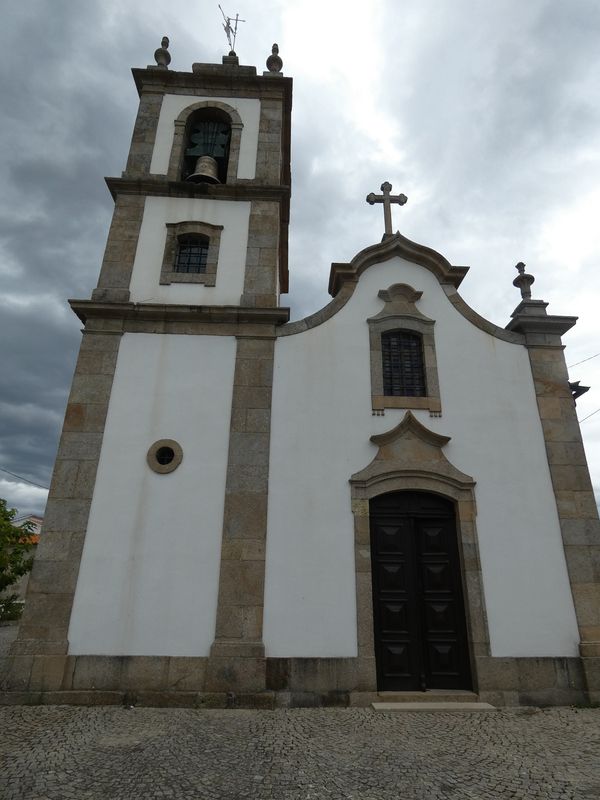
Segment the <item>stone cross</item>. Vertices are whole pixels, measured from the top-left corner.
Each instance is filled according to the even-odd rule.
[[[391,195],[392,185],[388,182],[384,182],[381,186],[382,195],[375,195],[373,192],[366,196],[366,201],[373,206],[376,203],[383,203],[384,207],[385,237],[393,234],[392,228],[391,207],[392,202],[403,206],[407,201],[407,197],[403,194],[395,195]]]

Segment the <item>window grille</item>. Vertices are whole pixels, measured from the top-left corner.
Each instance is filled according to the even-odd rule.
[[[384,395],[411,397],[426,396],[422,340],[420,335],[403,331],[390,331],[382,334],[381,340],[382,348],[383,374]]]
[[[206,273],[209,244],[208,238],[200,235],[188,235],[179,237],[174,271],[182,273]]]

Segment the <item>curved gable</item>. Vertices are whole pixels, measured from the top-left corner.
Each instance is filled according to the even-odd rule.
[[[477,328],[499,339],[516,344],[523,344],[525,340],[521,333],[499,327],[483,317],[470,307],[456,290],[469,270],[468,266],[452,266],[444,256],[432,249],[414,242],[397,233],[383,239],[381,243],[370,246],[360,251],[349,263],[333,263],[330,270],[329,292],[334,299],[320,310],[306,317],[279,327],[277,331],[278,336],[292,335],[316,327],[332,317],[350,300],[361,274],[372,265],[379,264],[395,257],[400,257],[424,267],[434,275],[442,286],[449,301],[460,314]]]
[[[329,285],[329,292],[332,296],[336,295],[344,283],[348,281],[356,281],[365,270],[372,265],[389,259],[394,256],[398,256],[424,267],[434,274],[442,285],[451,285],[457,289],[470,268],[464,266],[456,267],[451,265],[444,256],[432,249],[411,241],[399,233],[385,237],[381,243],[368,247],[359,252],[349,263],[333,263],[331,267]]]

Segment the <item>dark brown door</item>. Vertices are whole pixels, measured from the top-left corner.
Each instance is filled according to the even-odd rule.
[[[422,492],[395,492],[375,497],[370,503],[375,645],[379,691],[417,691],[429,689],[471,689],[468,645],[454,507],[450,501],[433,494]]]

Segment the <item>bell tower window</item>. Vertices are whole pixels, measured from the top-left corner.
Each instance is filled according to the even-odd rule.
[[[180,273],[194,273],[198,274],[206,272],[209,247],[209,237],[199,234],[187,234],[179,237],[178,241],[176,258],[174,267],[174,271]]]
[[[231,123],[226,113],[219,108],[200,108],[190,115],[186,128],[186,141],[183,160],[182,179],[192,182],[217,184],[226,182],[231,136]]]
[[[191,180],[195,182],[223,183],[232,184],[237,182],[239,160],[243,127],[242,119],[234,107],[218,100],[204,100],[183,109],[174,122],[173,139],[167,175],[170,181]],[[212,130],[212,134],[216,134],[218,141],[214,141],[209,149],[214,152],[196,154],[190,151],[203,150],[206,143],[204,134]],[[204,126],[205,122],[216,123],[216,127]],[[199,165],[198,158],[205,158]]]
[[[200,283],[208,287],[216,285],[221,233],[224,226],[194,221],[184,221],[176,223],[167,223],[165,246],[159,284],[164,285],[174,283]]]

